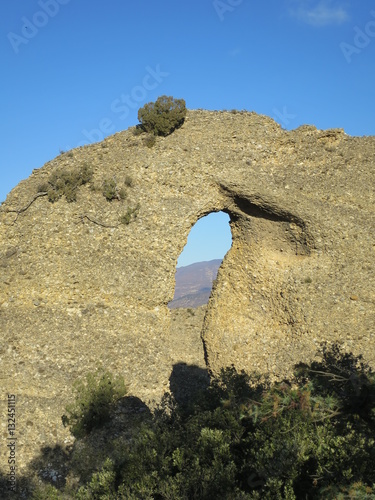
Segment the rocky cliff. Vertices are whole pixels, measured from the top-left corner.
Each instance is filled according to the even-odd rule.
[[[167,138],[158,138],[154,147],[148,148],[132,128],[110,137],[103,142],[67,152],[37,170],[10,193],[0,209],[0,282],[1,430],[4,440],[8,435],[5,416],[8,393],[16,395],[18,466],[25,467],[43,446],[59,443],[64,446],[72,439],[60,420],[74,380],[101,364],[105,369],[123,374],[131,392],[147,403],[167,391],[173,364],[192,361],[183,343],[176,342],[177,329],[171,327],[171,312],[166,305],[173,299],[176,264],[191,228],[201,216],[221,209],[230,215],[233,243],[222,264],[207,308],[202,331],[206,363],[213,374],[232,362],[238,369],[261,370],[282,378],[297,361],[312,359],[320,342],[340,340],[344,348],[362,354],[375,367],[375,189],[375,137],[350,137],[341,130],[320,130],[306,125],[288,133],[269,118],[252,113],[207,112],[190,110],[183,126]],[[76,170],[88,165],[93,171],[93,180],[78,189],[76,201],[68,203],[64,196],[52,204],[40,189],[58,169]],[[107,201],[99,189],[108,178],[125,187],[126,195]],[[1,446],[1,466],[7,472],[7,449]]]

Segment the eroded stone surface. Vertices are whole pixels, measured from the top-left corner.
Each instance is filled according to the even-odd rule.
[[[142,136],[134,136],[132,129],[107,138],[104,142],[61,154],[18,185],[0,208],[0,297],[1,415],[5,415],[7,393],[17,395],[18,465],[26,466],[42,446],[68,443],[71,438],[60,422],[74,380],[101,365],[114,372],[123,373],[130,392],[148,404],[167,390],[174,364],[189,361],[191,355],[176,334],[167,305],[173,299],[175,267],[192,225],[201,217],[213,211],[225,210],[230,216],[234,244],[223,262],[209,303],[202,334],[208,366],[213,373],[232,363],[238,368],[266,370],[275,376],[284,376],[297,361],[312,359],[321,340],[338,340],[355,353],[362,353],[374,367],[375,361],[375,227],[374,190],[375,158],[375,137],[351,138],[341,130],[321,131],[308,125],[291,132],[283,131],[273,120],[256,114],[190,111],[183,127],[166,138],[159,138],[152,150],[144,146]],[[62,199],[53,204],[41,196],[16,218],[14,211],[27,206],[41,183],[58,167],[79,167],[86,163],[94,168],[94,182],[99,186],[104,178],[115,176],[118,182],[130,175],[133,181],[126,200],[107,202],[100,192],[82,186],[75,204]],[[117,225],[120,216],[139,203],[138,218],[128,225]],[[7,437],[5,416],[0,424],[2,437]],[[6,464],[6,450],[1,447],[1,464]],[[114,228],[104,227],[88,220],[94,220]]]

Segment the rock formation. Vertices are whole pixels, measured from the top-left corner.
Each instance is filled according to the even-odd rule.
[[[233,243],[220,268],[207,309],[202,332],[206,361],[212,373],[232,363],[239,369],[268,371],[274,377],[284,377],[297,362],[312,360],[321,341],[341,341],[345,349],[361,354],[375,367],[375,189],[375,137],[350,137],[340,129],[318,131],[313,125],[287,132],[269,118],[252,113],[207,112],[190,110],[183,126],[166,138],[157,138],[154,148],[145,147],[143,136],[129,129],[99,143],[64,153],[38,170],[12,190],[0,209],[0,279],[1,433],[7,439],[6,405],[8,393],[16,395],[18,464],[22,469],[44,446],[59,443],[64,447],[71,438],[60,422],[74,380],[100,365],[114,373],[122,373],[131,393],[146,402],[157,400],[168,387],[170,373],[177,362],[190,362],[171,325],[171,313],[166,305],[173,299],[176,264],[192,226],[207,213],[223,210],[230,215]],[[68,203],[64,197],[52,204],[45,195],[35,197],[39,187],[59,168],[78,169],[85,165],[93,169],[93,181],[79,188],[76,202]],[[98,188],[108,178],[128,185],[125,200],[107,201]],[[121,224],[129,210],[139,206],[136,217]],[[1,464],[7,473],[7,450],[1,446]]]

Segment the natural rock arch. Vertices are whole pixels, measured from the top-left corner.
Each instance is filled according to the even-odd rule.
[[[238,369],[265,371],[276,376],[287,372],[293,364],[295,354],[291,346],[301,332],[301,311],[289,307],[290,297],[288,293],[291,276],[309,272],[309,258],[313,249],[313,240],[304,222],[289,212],[242,193],[233,193],[226,188],[231,200],[225,209],[230,217],[233,242],[220,268],[210,299],[202,331],[206,362],[212,373],[218,373],[222,367],[234,364]],[[299,346],[299,352],[306,352],[305,346]]]
[[[193,224],[188,236],[186,244],[177,262],[176,273],[176,284],[173,301],[168,304],[169,309],[198,307],[207,304],[211,291],[213,282],[215,280],[217,271],[221,264],[232,243],[232,237],[229,223],[230,221],[229,215],[221,211],[216,212],[212,212],[202,217]]]
[[[171,369],[181,361],[171,334],[171,314],[166,305],[173,299],[175,266],[193,223],[207,213],[223,210],[230,214],[233,243],[221,269],[208,306],[202,335],[209,369],[214,372],[232,363],[239,368],[264,370],[281,377],[297,362],[313,358],[321,341],[341,340],[344,349],[363,354],[366,361],[375,367],[375,272],[374,268],[375,200],[373,181],[375,174],[375,139],[349,137],[341,130],[320,131],[310,126],[287,132],[269,118],[252,113],[189,111],[183,126],[166,138],[157,138],[154,148],[146,148],[141,137],[128,130],[108,138],[103,142],[61,154],[18,185],[0,207],[0,311],[2,392],[0,414],[7,413],[7,394],[17,395],[18,429],[18,463],[20,470],[35,457],[41,446],[68,445],[71,438],[60,422],[74,380],[102,364],[107,370],[124,375],[130,393],[146,402],[157,400],[168,387]],[[93,188],[81,186],[74,204],[62,198],[52,205],[45,196],[35,197],[41,184],[58,168],[78,169],[87,164],[93,169]],[[96,188],[108,177],[132,180],[125,200],[108,202]],[[139,206],[135,217],[127,224],[126,213]],[[2,447],[1,464],[7,464],[6,450]]]

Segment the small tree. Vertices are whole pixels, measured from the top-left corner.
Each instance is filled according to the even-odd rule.
[[[117,401],[127,393],[123,378],[119,376],[114,377],[111,373],[99,369],[96,373],[89,373],[86,377],[86,381],[79,380],[73,385],[76,397],[74,402],[66,407],[67,415],[62,415],[62,421],[64,426],[69,426],[71,432],[77,438],[81,438],[90,433],[92,429],[100,427],[110,420]]]
[[[187,113],[185,99],[175,99],[171,96],[164,96],[166,95],[160,97],[154,102],[147,103],[144,107],[139,109],[138,114],[138,118],[144,130],[155,135],[166,136],[172,133],[176,129],[180,127],[183,123]]]

